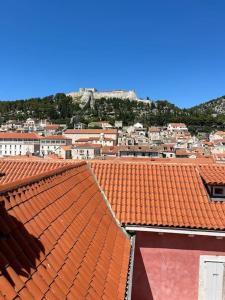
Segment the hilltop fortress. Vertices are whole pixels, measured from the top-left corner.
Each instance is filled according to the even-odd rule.
[[[99,99],[104,98],[108,99],[111,98],[128,99],[132,101],[133,100],[140,100],[137,96],[134,90],[121,90],[103,91],[99,91],[95,88],[81,88],[80,87],[79,92],[71,92],[66,95],[71,96],[75,99],[78,98],[78,99],[83,97],[86,94],[92,94],[94,99]]]
[[[71,96],[74,100],[75,101],[79,101],[81,104],[81,106],[85,106],[88,102],[92,108],[94,106],[95,100],[103,98],[108,99],[114,98],[121,99],[128,99],[131,101],[141,101],[146,102],[146,100],[139,99],[136,94],[134,90],[119,90],[103,91],[99,91],[95,88],[80,88],[78,92],[71,92],[66,94],[67,96]]]

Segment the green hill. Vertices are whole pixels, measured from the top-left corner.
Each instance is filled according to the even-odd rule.
[[[61,93],[49,96],[42,98],[35,98],[23,100],[9,101],[0,101],[0,122],[3,123],[10,119],[19,121],[28,119],[28,117],[42,119],[46,118],[55,123],[66,123],[72,128],[71,117],[76,116],[75,120],[87,123],[94,121],[105,120],[114,123],[115,120],[122,120],[124,125],[130,125],[136,122],[140,122],[147,126],[157,125],[162,126],[170,122],[183,122],[187,124],[190,131],[194,133],[203,132],[209,132],[213,129],[225,130],[225,96],[211,100],[189,109],[181,109],[168,101],[162,100],[141,102],[118,99],[104,99],[95,100],[94,107],[85,107],[85,111],[80,108],[79,102],[75,102],[71,97]]]

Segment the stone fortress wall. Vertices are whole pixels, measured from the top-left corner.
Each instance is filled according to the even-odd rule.
[[[97,91],[97,89],[93,88],[80,88],[78,92],[72,92],[65,94],[68,96],[70,96],[74,98],[75,99],[80,99],[82,102],[82,98],[86,98],[86,96],[88,96],[93,95],[91,96],[95,99],[107,98],[105,99],[113,98],[124,99],[128,99],[132,101],[145,101],[138,98],[134,90],[122,90],[102,91]]]

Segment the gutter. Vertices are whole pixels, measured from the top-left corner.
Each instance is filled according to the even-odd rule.
[[[129,232],[150,232],[161,233],[176,234],[193,235],[206,236],[225,237],[225,231],[207,230],[187,229],[188,230],[181,228],[183,229],[176,229],[165,227],[160,227],[142,226],[129,225],[124,228]]]
[[[134,263],[135,245],[136,237],[134,234],[131,238],[131,246],[130,257],[128,273],[127,280],[127,287],[125,296],[125,300],[131,300],[132,293],[132,289],[133,273]]]

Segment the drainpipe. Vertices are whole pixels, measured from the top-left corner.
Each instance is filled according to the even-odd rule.
[[[136,235],[133,235],[131,238],[131,249],[130,258],[128,274],[127,283],[127,290],[125,298],[127,300],[131,300],[132,288],[133,274],[134,262],[135,246]]]

